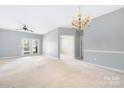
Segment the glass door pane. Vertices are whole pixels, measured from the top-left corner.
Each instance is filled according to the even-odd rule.
[[[39,47],[39,45],[38,47],[39,43],[38,40],[32,40],[32,53],[34,54],[38,54],[39,50],[38,52]]]
[[[23,54],[31,54],[30,48],[31,50],[30,46],[31,48],[30,44],[30,40],[28,39],[23,39],[22,42]]]

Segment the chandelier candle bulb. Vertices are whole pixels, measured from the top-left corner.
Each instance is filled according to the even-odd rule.
[[[73,28],[74,28],[78,31],[82,31],[83,30],[87,27],[88,27],[91,21],[91,20],[90,16],[86,15],[88,16],[84,15],[86,16],[82,16],[80,8],[80,7],[79,5],[79,10],[77,14],[74,16],[72,20],[72,24]]]

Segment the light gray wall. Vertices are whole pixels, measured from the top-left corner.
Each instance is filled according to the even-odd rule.
[[[58,29],[56,29],[52,30],[52,31],[48,33],[43,36],[43,52],[45,55],[52,56],[58,58],[59,58],[59,47],[58,34]]]
[[[84,54],[84,60],[87,62],[95,64],[109,67],[117,69],[124,70],[124,53],[121,53],[120,55],[119,51],[122,52],[124,52],[124,8],[121,9],[102,16],[96,18],[92,20],[91,26],[89,28],[88,27],[84,33],[84,46],[85,50],[86,50]],[[88,50],[102,50],[101,52],[93,51],[87,51]],[[106,53],[104,53],[104,51],[109,51]],[[110,52],[113,51],[114,51],[114,53]]]
[[[38,35],[34,34],[21,32],[11,31],[3,29],[0,29],[0,57],[4,57],[17,56],[21,56],[21,39],[24,38],[41,39],[40,40],[40,54],[42,54],[42,38],[43,36],[42,35]]]

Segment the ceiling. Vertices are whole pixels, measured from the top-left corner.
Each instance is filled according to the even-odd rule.
[[[55,28],[60,27],[71,27],[71,23],[72,17],[76,12],[78,10],[78,6],[74,5],[45,5],[37,6],[39,5],[29,6],[10,6],[6,5],[2,6],[1,4],[0,9],[0,28],[10,29],[13,30],[19,29],[23,26],[21,25],[24,24],[28,25],[29,29],[31,29],[35,31],[34,33],[40,34],[44,34],[50,31]],[[105,14],[116,10],[121,8],[124,7],[124,6],[120,5],[86,5],[82,5],[81,8],[82,13],[87,14],[91,16],[91,18],[94,18]]]

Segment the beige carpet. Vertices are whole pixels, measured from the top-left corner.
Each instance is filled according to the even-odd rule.
[[[33,56],[31,57],[25,57],[16,59],[12,61],[8,62],[3,65],[3,62],[0,61],[0,65],[2,63],[0,66],[0,87],[17,87],[22,88],[28,87],[35,88],[33,87],[39,88],[37,87],[46,88],[53,87],[66,88],[71,87],[69,88],[80,87],[124,87],[124,74],[115,72],[100,68],[94,66],[81,61],[66,57],[61,60],[59,60],[44,56]]]

